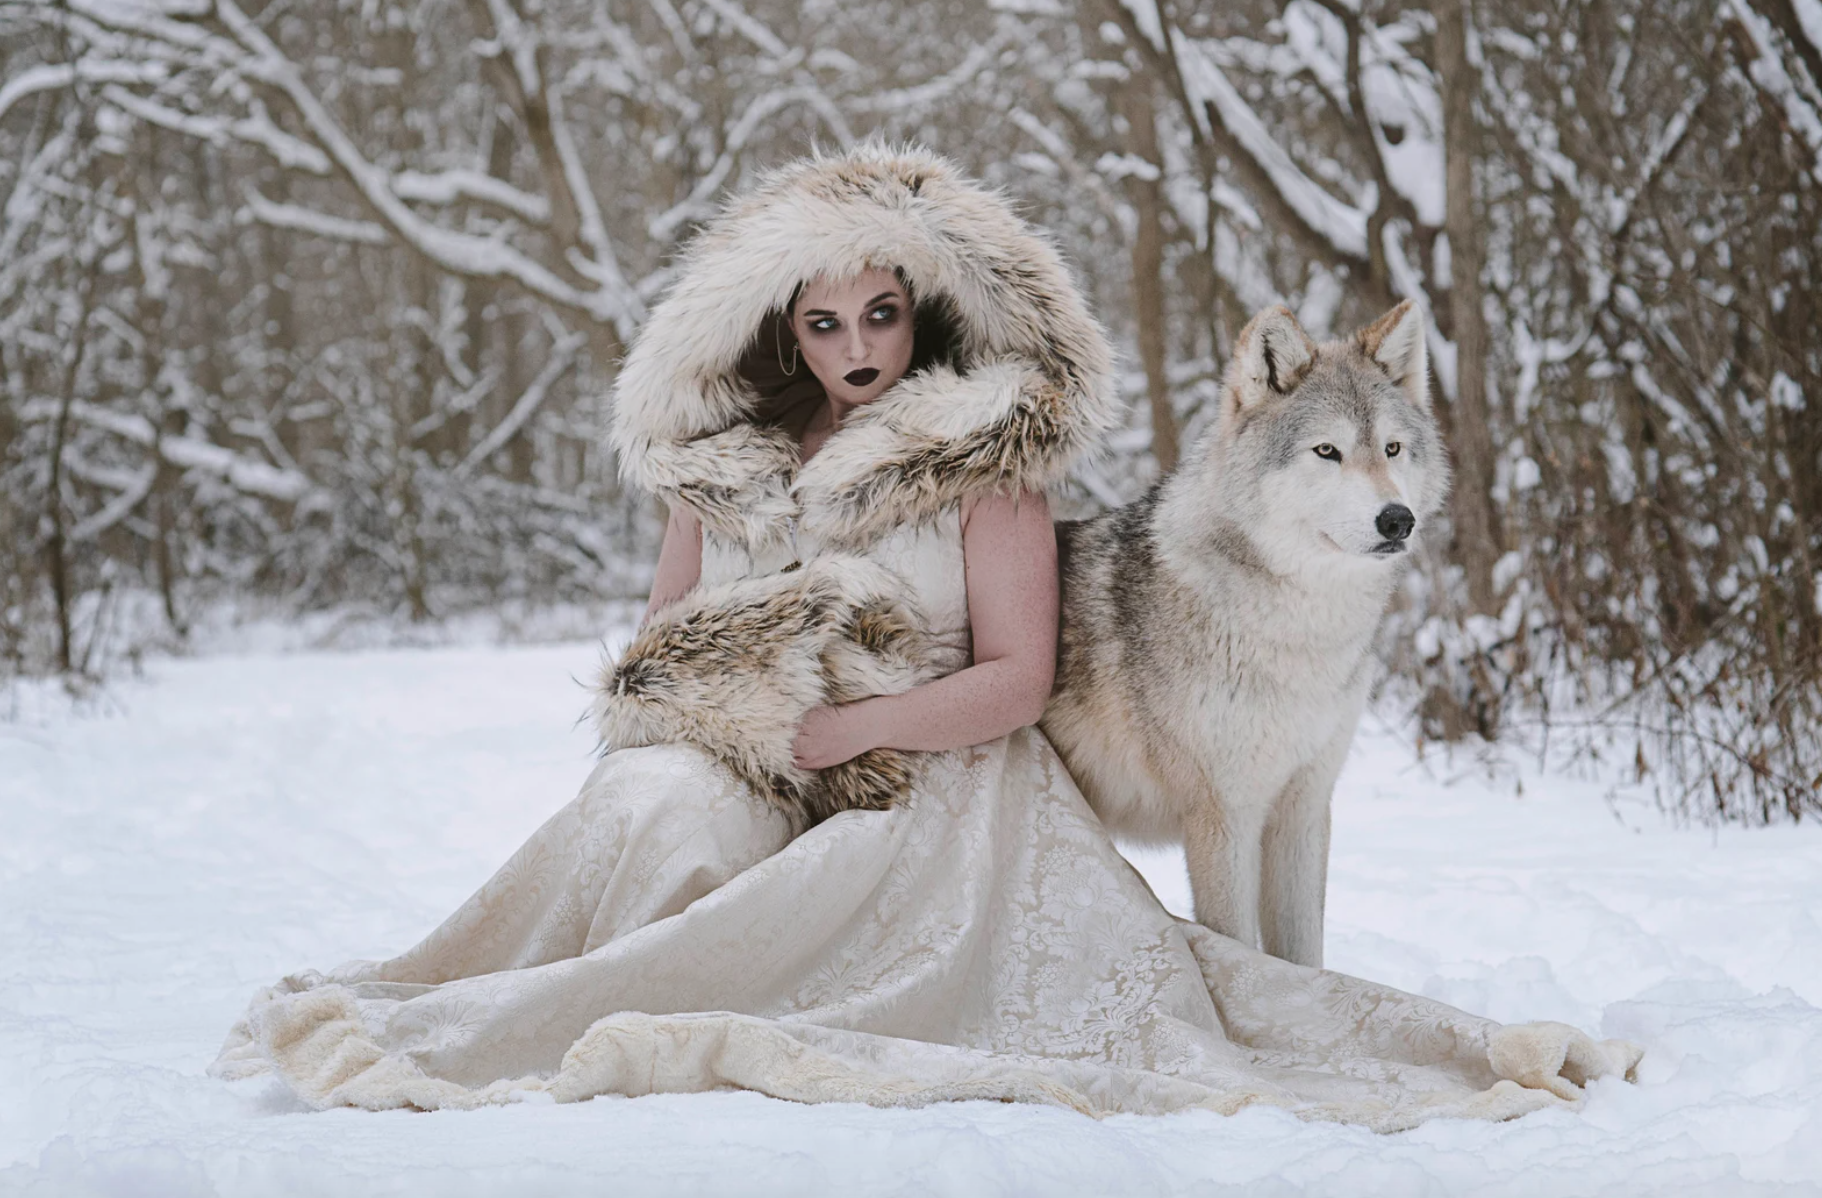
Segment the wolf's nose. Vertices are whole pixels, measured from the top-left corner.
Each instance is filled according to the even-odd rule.
[[[1408,538],[1415,526],[1415,517],[1409,508],[1400,504],[1389,504],[1381,510],[1376,519],[1375,526],[1380,535],[1390,541],[1402,541]]]

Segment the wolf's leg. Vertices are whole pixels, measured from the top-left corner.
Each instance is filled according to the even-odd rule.
[[[1295,774],[1277,799],[1263,833],[1262,924],[1264,951],[1299,964],[1320,968],[1323,955],[1324,917],[1332,792],[1353,735],[1355,721],[1350,719],[1306,767]]]
[[[1205,797],[1190,810],[1183,822],[1186,859],[1192,887],[1196,922],[1253,948],[1260,946],[1259,904],[1261,873],[1261,839],[1264,803],[1233,802],[1233,798],[1210,787]]]

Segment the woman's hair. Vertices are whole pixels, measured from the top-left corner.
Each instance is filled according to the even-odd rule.
[[[911,282],[902,269],[895,268],[895,273],[911,302],[913,317],[913,348],[906,374],[912,374],[940,364],[955,369],[959,352],[959,336],[953,305],[946,295],[934,295],[920,301]]]
[[[814,394],[820,396],[820,389],[800,361],[796,370],[787,374],[785,364],[792,359],[791,340],[785,331],[804,286],[800,281],[784,305],[763,320],[741,361],[739,373],[760,396],[760,405],[753,418],[756,423],[772,423]],[[906,376],[937,366],[958,367],[961,347],[958,324],[951,301],[941,293],[920,297],[903,269],[894,268],[894,273],[910,301],[913,324],[913,345]]]

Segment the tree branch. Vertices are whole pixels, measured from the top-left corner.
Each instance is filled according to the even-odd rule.
[[[596,279],[593,291],[578,288],[535,260],[499,241],[451,230],[421,219],[394,191],[389,175],[369,162],[263,31],[230,0],[215,0],[215,12],[251,57],[239,65],[242,72],[285,94],[312,136],[379,219],[408,246],[444,270],[470,277],[512,281],[549,302],[614,326],[622,341],[629,341],[643,313],[643,304],[631,289],[611,278]]]
[[[1342,204],[1302,171],[1278,144],[1216,64],[1162,14],[1153,9],[1165,42],[1162,46],[1146,33],[1128,4],[1109,1],[1109,8],[1144,58],[1165,80],[1199,142],[1228,160],[1275,227],[1293,238],[1305,253],[1330,265],[1347,267],[1365,283],[1375,278],[1369,261],[1365,213]]]
[[[457,478],[465,477],[490,456],[506,446],[524,427],[543,403],[552,388],[572,366],[587,339],[581,334],[568,334],[561,338],[553,347],[542,369],[526,388],[507,415],[469,453],[453,472]]]

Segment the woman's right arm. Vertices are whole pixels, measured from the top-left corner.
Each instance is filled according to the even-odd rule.
[[[644,619],[648,619],[655,610],[687,594],[698,582],[701,571],[702,531],[699,521],[681,504],[671,507]]]

